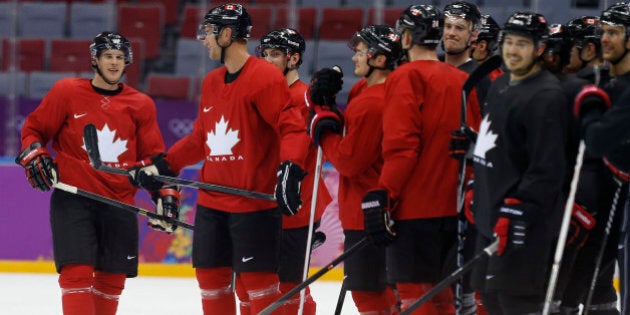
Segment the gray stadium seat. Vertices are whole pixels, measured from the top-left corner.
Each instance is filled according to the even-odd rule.
[[[64,37],[65,33],[67,13],[67,2],[23,2],[19,4],[18,14],[19,18],[18,24],[19,26],[19,34],[24,37]]]
[[[0,72],[0,96],[6,97],[10,96],[9,90],[15,91],[15,97],[26,96],[26,72],[13,72],[15,73],[7,72]]]
[[[220,65],[217,61],[210,60],[208,56],[208,50],[202,43],[202,42],[195,39],[180,38],[177,42],[176,49],[175,71],[175,75],[182,76],[203,77],[212,69]]]
[[[101,32],[111,30],[113,29],[115,12],[110,4],[106,3],[95,3],[73,2],[70,7],[70,20],[69,29],[71,38],[82,39],[91,39]]]
[[[0,37],[8,37],[12,36],[12,32],[17,30],[12,29],[12,24],[14,23],[12,14],[11,14],[14,4],[11,2],[0,2]]]
[[[59,80],[63,78],[71,77],[75,77],[77,75],[73,72],[45,72],[35,71],[30,73],[29,77],[28,92],[28,97],[34,99],[40,99],[44,97],[48,92],[53,85]]]
[[[301,0],[301,6],[306,7],[337,7],[341,6],[342,2],[342,0]]]

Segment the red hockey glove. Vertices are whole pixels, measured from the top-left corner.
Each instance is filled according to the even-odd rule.
[[[580,123],[581,133],[583,135],[587,126],[591,123],[599,119],[606,110],[611,107],[611,102],[608,94],[597,86],[592,84],[590,85],[585,85],[580,92],[576,95],[574,103],[574,114]]]
[[[26,176],[31,186],[36,189],[44,192],[49,191],[52,186],[58,182],[57,167],[52,158],[40,142],[34,142],[21,152],[15,160],[16,163],[24,167],[26,171]]]
[[[361,204],[364,216],[364,228],[368,237],[376,246],[386,246],[395,240],[396,233],[393,229],[394,222],[390,217],[390,212],[393,208],[394,200],[390,198],[386,190],[374,190],[368,192],[364,197]]]
[[[309,94],[311,99],[315,104],[332,106],[336,104],[336,94],[342,89],[343,81],[343,72],[339,66],[334,66],[331,68],[324,68],[317,71],[312,77],[310,87]]]
[[[137,164],[128,170],[128,175],[130,180],[133,185],[151,191],[155,191],[161,188],[164,184],[161,182],[154,179],[152,175],[160,175],[175,176],[176,174],[170,170],[168,162],[164,159],[166,155],[164,153],[160,153],[150,158],[137,163]]]
[[[567,240],[567,245],[576,245],[579,249],[583,247],[589,235],[589,231],[595,226],[596,222],[595,218],[587,211],[583,207],[574,202],[572,216],[570,222],[570,229]]]
[[[453,159],[461,160],[469,157],[469,153],[472,154],[474,145],[476,141],[477,137],[477,133],[469,127],[467,126],[451,132],[451,138],[449,144],[449,154]]]
[[[156,205],[156,214],[163,216],[163,219],[154,219],[150,218],[148,221],[148,225],[152,228],[169,233],[169,234],[175,231],[177,227],[173,222],[179,219],[180,193],[180,187],[175,185],[168,185],[153,194]]]
[[[474,213],[472,210],[473,204],[473,199],[474,193],[473,186],[473,182],[472,180],[468,183],[464,196],[464,214],[466,218],[471,224],[475,224]]]
[[[285,215],[290,216],[297,214],[302,205],[301,194],[301,182],[306,174],[300,166],[290,161],[285,161],[278,167],[277,178],[277,182],[275,190],[275,196],[278,206]]]
[[[322,134],[328,131],[340,134],[342,133],[344,122],[343,116],[339,111],[336,106],[322,106],[315,104],[310,104],[310,121],[307,129],[308,135],[312,138],[315,145],[319,146]]]
[[[622,181],[626,182],[630,181],[630,173],[624,171],[617,167],[611,162],[606,158],[603,158],[604,163],[613,174],[615,177]]]
[[[494,228],[494,232],[499,241],[497,255],[501,255],[508,249],[517,249],[523,247],[525,244],[527,236],[527,230],[530,224],[533,220],[533,214],[531,209],[527,209],[529,208],[519,200],[514,198],[504,198],[504,204],[500,207],[497,221]]]

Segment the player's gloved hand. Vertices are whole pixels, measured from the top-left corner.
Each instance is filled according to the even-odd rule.
[[[57,167],[50,155],[40,142],[34,142],[26,148],[16,157],[15,162],[25,168],[26,172],[26,176],[31,186],[36,189],[44,192],[49,191],[52,186],[58,182]]]
[[[449,154],[453,159],[461,160],[470,156],[474,150],[473,149],[475,143],[477,138],[477,133],[469,127],[466,126],[457,130],[456,130],[451,133],[451,138],[449,144]]]
[[[524,246],[527,238],[527,229],[533,220],[534,216],[533,210],[516,198],[505,198],[504,201],[499,210],[498,219],[494,228],[494,232],[499,241],[497,255],[502,255],[509,249],[511,250],[520,248]]]
[[[301,182],[306,174],[300,166],[291,161],[285,161],[278,167],[277,176],[277,182],[275,190],[275,197],[280,209],[285,215],[290,216],[297,214],[302,205],[301,194]]]
[[[585,209],[577,203],[574,203],[573,208],[572,216],[570,222],[570,228],[567,239],[567,245],[573,245],[582,248],[588,238],[591,229],[595,226],[596,222],[595,218]]]
[[[175,231],[178,226],[173,223],[179,219],[179,210],[181,194],[180,193],[180,187],[175,185],[168,185],[170,186],[165,186],[152,194],[156,203],[156,213],[164,218],[162,219],[157,219],[149,218],[148,223],[151,228],[169,233],[169,234]]]
[[[336,105],[330,106],[322,106],[315,104],[310,104],[310,121],[307,130],[308,134],[313,140],[315,146],[319,146],[322,134],[328,131],[341,134],[343,130],[344,122],[343,116],[339,110],[338,110]]]
[[[312,77],[310,86],[309,95],[311,99],[315,104],[333,106],[331,105],[336,105],[336,94],[342,89],[343,81],[343,72],[339,66],[334,66],[331,68],[324,68],[317,71]]]
[[[604,156],[603,160],[605,164],[608,168],[613,174],[616,178],[624,182],[626,182],[630,181],[630,173],[624,171],[619,168],[612,162],[606,158]]]
[[[465,189],[464,198],[464,213],[465,217],[469,223],[474,224],[475,224],[474,214],[473,209],[473,201],[474,191],[473,186],[474,180],[470,180],[467,185]]]
[[[164,153],[160,153],[153,156],[149,159],[139,162],[128,170],[128,176],[132,184],[137,187],[147,189],[145,190],[154,191],[160,189],[165,184],[153,178],[153,175],[162,175],[175,176],[175,174],[170,170],[168,162],[164,159],[166,155]]]
[[[600,119],[601,116],[607,109],[611,107],[611,102],[607,93],[595,85],[591,84],[589,85],[585,85],[580,92],[576,95],[574,103],[574,114],[580,123],[581,134],[583,135],[588,125],[593,122]]]
[[[393,228],[394,222],[390,217],[390,212],[393,208],[394,200],[390,198],[386,190],[374,190],[368,192],[364,197],[361,204],[364,216],[364,228],[368,237],[376,246],[386,246],[395,240],[396,234]]]

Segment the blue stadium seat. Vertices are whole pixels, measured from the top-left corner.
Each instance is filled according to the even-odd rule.
[[[19,18],[18,23],[21,37],[64,37],[66,26],[67,11],[68,7],[66,2],[23,2],[19,4],[18,14]]]
[[[97,3],[73,2],[70,6],[70,20],[69,29],[71,38],[82,39],[92,39],[100,32],[113,29],[114,22],[113,15],[113,7],[107,3]]]
[[[45,72],[35,71],[30,73],[29,77],[28,90],[28,97],[34,99],[40,99],[44,97],[48,92],[53,85],[59,80],[63,78],[72,77],[76,77],[76,73],[72,72]]]
[[[351,59],[354,53],[349,49],[347,41],[342,41],[320,40],[318,44],[316,60],[313,70],[314,73],[318,69],[326,67],[331,67],[334,65],[339,65],[342,69],[346,77],[347,76],[353,76],[354,63]]]
[[[15,97],[19,97],[26,96],[26,73],[18,71],[19,72],[0,72],[0,96],[6,97],[10,96],[8,92],[12,90],[15,91]]]

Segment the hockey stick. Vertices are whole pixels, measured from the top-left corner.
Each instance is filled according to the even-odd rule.
[[[161,182],[174,184],[211,191],[225,193],[244,197],[267,200],[270,201],[276,201],[274,195],[230,187],[214,184],[200,182],[181,178],[162,175],[152,175],[153,178]],[[87,124],[84,128],[84,142],[89,159],[94,169],[110,173],[128,176],[127,170],[108,166],[102,162],[98,144],[98,136],[96,127],[92,124]]]
[[[335,310],[334,315],[341,315],[342,308],[345,300],[346,292],[347,294],[345,279],[346,278],[344,275],[344,280],[343,278],[342,283],[339,294]]]
[[[585,150],[585,143],[582,139],[579,144],[577,156],[569,192],[565,206],[564,212],[555,253],[551,272],[543,309],[543,315],[548,315],[552,304],[563,255],[571,218],[576,193]]]
[[[413,303],[406,309],[399,314],[402,315],[408,315],[410,314],[419,307],[430,300],[444,289],[451,285],[455,281],[461,278],[466,273],[472,269],[476,263],[486,256],[490,256],[496,252],[498,247],[498,239],[488,246],[462,266],[457,269],[426,293]]]
[[[55,188],[77,195],[95,200],[130,212],[148,217],[153,219],[157,219],[164,220],[164,216],[162,216],[150,211],[119,201],[94,193],[60,182],[57,182],[54,186]],[[194,231],[194,226],[178,220],[172,220],[173,225],[174,225]]]
[[[273,311],[279,307],[293,296],[306,287],[321,277],[326,273],[332,269],[337,265],[370,243],[369,239],[365,237],[345,251],[340,255],[328,264],[303,282],[299,284],[288,292],[283,295],[278,299],[261,311],[258,315],[269,315]]]
[[[462,90],[461,117],[460,124],[460,129],[463,133],[467,126],[467,106],[468,96],[471,92],[473,87],[477,85],[481,80],[501,65],[502,60],[500,56],[495,55],[480,65],[472,72],[464,83]],[[464,262],[464,243],[465,233],[467,222],[461,215],[458,216],[457,237],[457,248],[456,263],[458,268],[462,266]],[[457,196],[457,205],[458,213],[462,215],[464,198],[464,185],[466,174],[466,156],[460,160],[459,167],[459,174]],[[460,315],[463,305],[462,299],[463,297],[463,278],[457,281],[455,285],[455,301],[456,313]]]
[[[587,315],[588,314],[592,299],[596,284],[598,279],[602,261],[614,219],[615,214],[619,197],[623,184],[621,180],[614,178],[618,186],[617,187],[614,195],[609,214],[604,232],[600,249],[596,258],[595,268],[594,270],[586,300],[584,304],[583,311],[583,315]]]
[[[318,192],[322,163],[323,155],[322,146],[318,146],[317,149],[316,165],[315,169],[314,178],[313,190],[311,198],[311,205],[308,229],[308,233],[304,260],[302,281],[305,281],[307,279],[310,262],[310,257],[312,249],[312,240],[314,225],[314,220],[317,202]],[[298,315],[302,315],[305,301],[305,288],[300,291],[300,297],[299,302]]]

